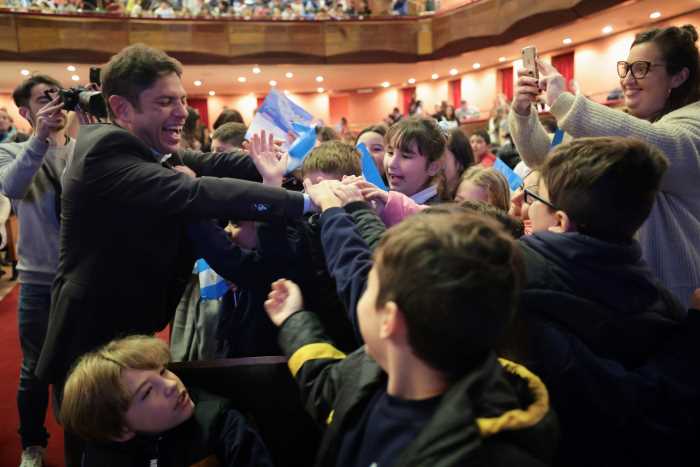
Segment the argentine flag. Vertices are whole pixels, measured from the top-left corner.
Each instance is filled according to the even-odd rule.
[[[206,300],[215,300],[223,297],[229,288],[228,282],[213,270],[204,259],[198,259],[195,264],[195,270],[199,277],[200,293],[201,299]]]

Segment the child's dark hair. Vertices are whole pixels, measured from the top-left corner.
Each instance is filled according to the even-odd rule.
[[[445,150],[446,140],[440,128],[435,120],[430,118],[410,117],[399,121],[390,127],[386,134],[385,141],[388,146],[397,148],[403,152],[411,152],[411,144],[415,143],[420,153],[426,157],[428,163],[439,160],[442,156]]]
[[[640,140],[616,137],[600,137],[596,138],[581,138],[557,147],[541,168],[541,183],[545,183],[551,204],[567,213],[579,232],[602,240],[618,242],[629,241],[649,215],[659,189],[661,180],[668,166],[668,160],[659,150]]]
[[[447,141],[447,147],[454,155],[457,162],[461,165],[464,170],[475,164],[473,152],[466,133],[461,128],[454,128],[449,131]]]
[[[522,259],[515,242],[496,222],[475,213],[449,213],[428,210],[405,220],[388,231],[381,241],[375,255],[379,285],[376,306],[380,307],[390,300],[396,303],[406,322],[409,342],[415,355],[434,368],[443,372],[450,378],[456,378],[467,372],[495,346],[515,310],[517,299],[524,275]]]
[[[340,178],[344,175],[353,175],[360,176],[362,173],[359,153],[352,145],[339,141],[335,140],[322,143],[311,151],[309,155],[305,158],[302,167],[302,177],[305,177],[312,172],[318,171],[334,175]]]
[[[517,239],[524,235],[524,225],[522,221],[510,215],[506,212],[490,204],[480,201],[467,200],[458,205],[462,208],[482,214],[495,220],[515,239]]]
[[[631,47],[644,43],[651,42],[657,46],[660,52],[668,74],[674,75],[687,68],[689,72],[688,78],[678,87],[671,90],[665,108],[658,117],[689,104],[700,100],[700,62],[699,53],[696,43],[698,39],[698,33],[693,25],[688,24],[681,27],[670,27],[662,29],[653,29],[642,32],[636,35]]]
[[[512,238],[517,239],[524,235],[524,225],[521,220],[512,216],[500,209],[490,204],[480,201],[467,200],[460,203],[448,202],[429,206],[421,213],[457,213],[474,212],[497,221],[506,232],[510,234]]]
[[[240,112],[234,109],[224,109],[219,115],[215,121],[213,125],[213,129],[216,130],[221,126],[227,123],[238,123],[245,124],[244,120]]]
[[[459,167],[457,174],[458,181],[465,171],[474,164],[474,157],[469,140],[465,132],[459,128],[451,128],[447,134],[446,148],[453,154],[455,160]],[[459,183],[452,189],[448,190],[447,181],[443,172],[438,189],[441,201],[449,201],[454,199],[455,193]]]
[[[477,136],[483,139],[487,145],[491,145],[491,139],[489,134],[487,130],[485,129],[478,129],[473,131],[471,136]]]
[[[377,133],[383,137],[385,137],[388,129],[385,125],[373,125],[365,128],[359,132],[355,140],[356,145],[361,136],[366,133],[371,132]]]

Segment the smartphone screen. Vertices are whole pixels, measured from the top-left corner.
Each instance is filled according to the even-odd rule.
[[[535,46],[529,46],[522,49],[522,54],[523,68],[529,71],[531,76],[535,78],[535,79],[539,79],[536,61],[537,51]]]

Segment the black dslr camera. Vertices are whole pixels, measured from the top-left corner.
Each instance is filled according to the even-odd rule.
[[[68,111],[74,111],[79,104],[81,109],[97,118],[107,118],[107,111],[105,101],[100,91],[89,90],[81,86],[65,89],[59,89],[58,93],[64,105],[63,108]]]
[[[68,111],[74,111],[78,105],[84,111],[99,119],[107,118],[107,109],[106,104],[101,92],[87,89],[81,86],[78,86],[67,89],[59,89],[58,93],[63,104],[63,108]],[[90,82],[100,85],[100,80],[99,75],[100,69],[93,66],[90,70]]]

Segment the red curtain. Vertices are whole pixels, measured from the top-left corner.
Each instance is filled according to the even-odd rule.
[[[498,72],[500,76],[501,86],[501,92],[506,98],[508,102],[512,101],[513,97],[513,67],[509,67],[507,68],[499,69]]]
[[[261,108],[260,107],[263,103],[266,96],[262,96],[264,97],[257,97],[256,100],[257,104],[257,108]]]
[[[415,98],[415,94],[416,90],[415,87],[411,87],[407,88],[401,88],[402,96],[402,111],[404,115],[408,115],[409,108],[411,101]]]
[[[200,122],[207,128],[209,128],[208,113],[208,108],[207,99],[201,98],[188,98],[188,106],[189,106],[195,109],[199,112]]]
[[[570,86],[571,82],[574,78],[574,51],[568,53],[552,57],[552,64],[561,74],[565,78],[567,85],[567,90],[571,91]]]
[[[459,108],[461,103],[461,79],[462,78],[450,81],[449,84],[451,89],[453,106],[455,107],[455,109]]]

